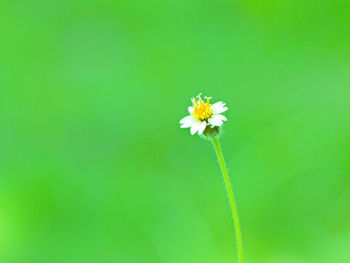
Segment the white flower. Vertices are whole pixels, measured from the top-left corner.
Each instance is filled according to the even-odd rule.
[[[188,108],[189,113],[190,115],[185,117],[180,120],[180,124],[181,124],[180,128],[190,128],[191,135],[194,135],[197,131],[200,136],[209,125],[212,128],[221,126],[223,123],[223,121],[227,121],[227,119],[222,113],[228,110],[228,109],[222,101],[217,102],[213,104],[210,104],[210,97],[205,97],[206,102],[202,101],[201,94],[196,97],[191,99],[193,105]]]

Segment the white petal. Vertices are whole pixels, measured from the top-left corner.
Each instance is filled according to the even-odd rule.
[[[201,135],[204,131],[207,125],[206,122],[202,122],[198,130],[198,134]]]
[[[195,125],[191,127],[190,131],[191,135],[194,135],[197,131],[198,129],[196,125]]]
[[[226,116],[219,114],[213,114],[217,117],[215,118],[219,118],[224,121],[228,121],[227,120]]]
[[[212,105],[224,106],[227,104],[221,101],[220,101],[215,103]]]
[[[188,128],[192,126],[194,124],[190,123],[185,123],[187,124],[182,124],[181,123],[180,128]]]
[[[192,126],[195,122],[196,121],[194,117],[192,116],[187,116],[181,120],[180,121],[181,125],[180,128],[187,128]]]
[[[223,116],[221,115],[213,115],[212,118],[208,119],[209,123],[213,126],[220,126],[224,123],[223,122],[220,116]]]
[[[195,119],[192,115],[188,115],[190,116],[187,116],[183,118],[178,122],[181,124],[183,124],[195,121]]]
[[[202,122],[198,129],[198,134],[201,135],[204,131],[207,126],[207,123],[206,122]]]
[[[201,122],[197,122],[199,121],[195,122],[191,127],[191,130],[190,131],[193,136],[197,131],[198,131],[201,126]]]
[[[189,105],[188,110],[189,114],[193,114],[192,113],[194,109],[194,107],[190,106]]]
[[[221,102],[214,103],[216,104],[211,105],[211,109],[214,115],[215,114],[219,114],[224,112],[228,110],[228,109],[229,108],[225,107],[225,103],[224,103],[220,101]]]

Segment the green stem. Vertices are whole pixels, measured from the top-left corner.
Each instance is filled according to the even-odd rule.
[[[236,233],[237,246],[238,256],[238,263],[242,263],[243,261],[243,254],[242,237],[239,219],[237,208],[235,201],[235,199],[230,180],[224,159],[220,143],[217,137],[213,136],[212,140],[216,153],[220,166],[223,176],[228,196],[232,214]]]

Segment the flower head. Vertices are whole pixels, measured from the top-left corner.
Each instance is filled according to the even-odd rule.
[[[201,98],[201,93],[195,98],[191,98],[192,104],[188,109],[190,115],[185,117],[180,120],[181,128],[189,128],[192,135],[198,132],[200,135],[207,130],[212,129],[216,129],[222,125],[223,121],[227,121],[227,119],[222,113],[228,110],[228,109],[222,101],[217,102],[213,104],[210,103],[211,97],[204,97],[206,101]]]

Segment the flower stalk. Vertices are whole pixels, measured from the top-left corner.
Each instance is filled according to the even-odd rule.
[[[223,154],[219,140],[216,136],[212,136],[211,138],[217,157],[221,170],[223,176],[226,189],[232,214],[235,229],[236,235],[237,249],[238,263],[242,263],[243,261],[243,247],[241,230],[238,212],[232,187],[230,179],[225,162]]]

